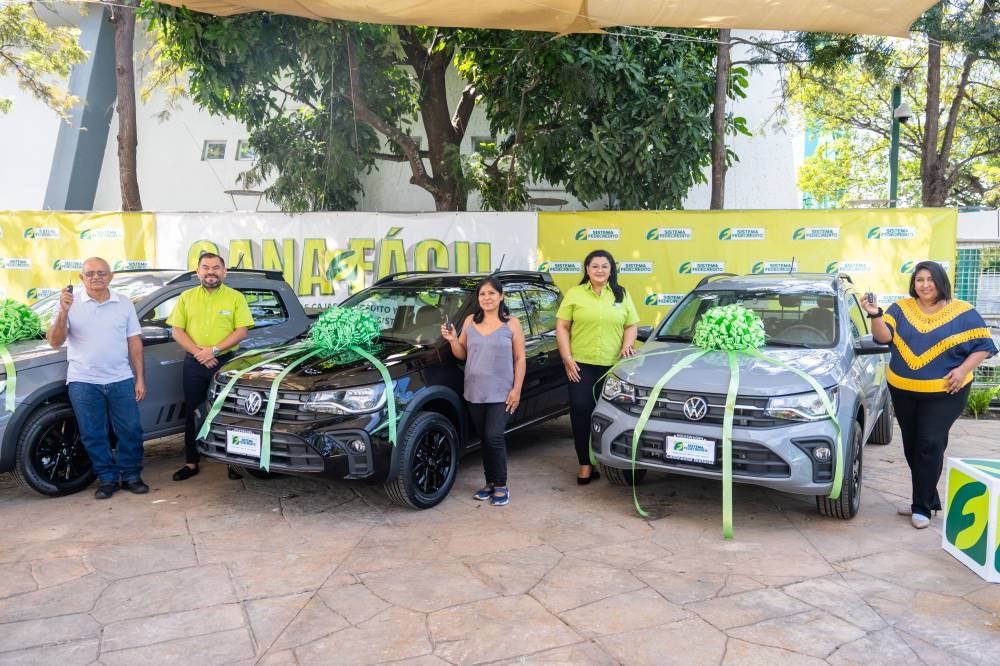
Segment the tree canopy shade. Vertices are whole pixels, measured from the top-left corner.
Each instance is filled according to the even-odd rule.
[[[494,0],[476,3],[464,0],[275,0],[167,0],[167,4],[187,7],[191,10],[223,16],[259,11],[299,16],[312,19],[334,19],[393,25],[424,25],[446,27],[510,29],[560,33],[595,32],[605,27],[626,25],[701,28],[733,28],[892,35],[907,36],[910,26],[935,0],[841,0],[819,3],[800,0],[710,0],[702,3],[689,0]]]

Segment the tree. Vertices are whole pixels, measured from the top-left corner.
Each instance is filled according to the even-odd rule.
[[[134,64],[135,9],[138,5],[138,0],[118,0],[118,4],[109,7],[110,17],[115,33],[115,70],[117,109],[119,126],[118,138],[118,152],[120,189],[122,210],[128,212],[142,210],[142,206],[137,178],[137,137]]]
[[[16,0],[0,6],[0,76],[5,76],[12,71],[20,87],[64,117],[79,100],[52,79],[66,79],[69,75],[71,67],[86,60],[87,54],[79,45],[79,29],[65,26],[51,27],[36,15],[32,2]],[[10,98],[0,98],[0,113],[6,113],[11,110],[13,102]]]

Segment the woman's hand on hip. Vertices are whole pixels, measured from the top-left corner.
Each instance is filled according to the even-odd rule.
[[[579,367],[571,357],[563,359],[564,365],[568,379],[572,382],[579,382],[581,379]]]
[[[953,394],[958,392],[964,387],[966,378],[968,373],[960,366],[947,373],[944,378],[946,392]]]
[[[513,414],[516,410],[520,401],[520,391],[516,389],[511,389],[505,401],[506,406],[506,410],[509,414]]]

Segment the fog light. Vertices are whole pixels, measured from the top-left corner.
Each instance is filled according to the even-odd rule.
[[[813,449],[813,454],[816,460],[821,462],[825,462],[831,460],[831,449],[828,447],[822,446],[824,447],[817,447]]]
[[[366,445],[364,441],[359,439],[356,439],[349,442],[348,445],[349,449],[354,453],[359,454],[366,452]]]

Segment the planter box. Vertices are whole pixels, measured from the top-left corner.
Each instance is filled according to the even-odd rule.
[[[1000,582],[1000,488],[1000,460],[948,457],[946,469],[946,500],[942,538],[942,547],[948,552],[988,582]]]

